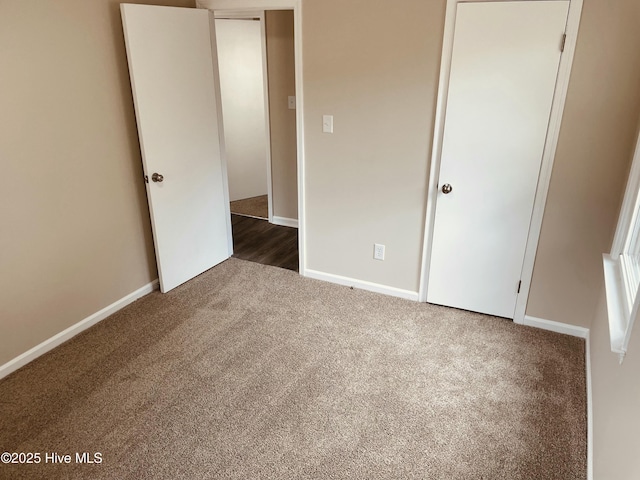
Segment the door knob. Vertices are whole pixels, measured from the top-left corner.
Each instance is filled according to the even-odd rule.
[[[152,181],[155,182],[162,182],[163,180],[163,175],[157,173],[153,173],[152,176]]]
[[[445,194],[449,194],[452,190],[452,186],[449,184],[444,184],[442,187],[442,192]]]

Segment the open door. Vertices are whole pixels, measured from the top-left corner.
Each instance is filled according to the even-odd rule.
[[[148,198],[161,291],[166,292],[230,257],[232,253],[232,244],[226,167],[223,156],[224,144],[216,47],[213,15],[208,10],[124,4],[121,8],[126,47]]]

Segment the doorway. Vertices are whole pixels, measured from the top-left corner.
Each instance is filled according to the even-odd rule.
[[[200,9],[127,4],[121,4],[122,20],[142,157],[143,177],[146,186],[161,292],[167,292],[227,259],[233,254],[233,244],[225,152],[214,16],[216,0],[209,7]],[[293,9],[295,25],[295,98],[297,206],[300,211],[298,241],[300,273],[304,275],[303,202],[304,154],[302,139],[302,101],[300,53],[300,15],[298,3],[293,2],[288,9]],[[282,9],[284,5],[280,4],[272,9]],[[270,7],[261,5],[251,9]]]
[[[231,212],[256,218],[269,219],[269,207],[271,194],[270,181],[270,149],[267,75],[266,68],[264,15],[232,16],[218,14],[215,20],[216,41],[218,58],[228,180]]]
[[[294,24],[293,11],[289,10],[241,12],[215,11],[215,20],[227,167],[234,257],[298,271],[298,216]]]

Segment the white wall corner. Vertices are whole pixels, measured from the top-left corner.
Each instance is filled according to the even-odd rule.
[[[418,301],[418,292],[411,291],[383,285],[371,282],[351,278],[333,274],[326,273],[310,269],[306,269],[303,276],[332,283],[387,295],[414,301]]]
[[[158,288],[158,280],[156,279],[104,308],[53,336],[6,363],[0,367],[0,380],[27,364],[82,332],[113,314],[142,297],[150,293]]]

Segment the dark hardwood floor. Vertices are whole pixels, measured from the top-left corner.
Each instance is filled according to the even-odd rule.
[[[258,263],[275,266],[291,270],[298,271],[298,232],[296,228],[286,227],[271,224],[265,220],[231,214],[234,252],[233,257]]]

